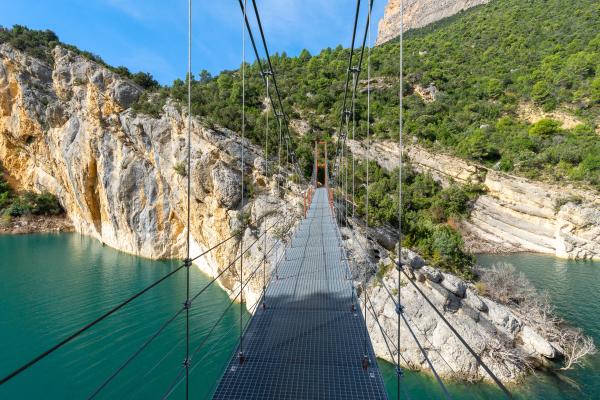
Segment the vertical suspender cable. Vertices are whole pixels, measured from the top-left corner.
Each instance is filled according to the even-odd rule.
[[[355,114],[356,92],[356,82],[357,78],[358,70],[353,71],[353,78],[352,101],[351,107],[352,119],[352,140],[354,143],[355,137],[355,129],[356,121]],[[352,154],[352,215],[351,213],[353,219],[355,215],[355,171],[355,157],[353,152]]]
[[[262,306],[264,310],[266,307],[266,302],[265,298],[266,292],[266,263],[267,253],[266,255],[267,247],[267,233],[266,230],[263,240],[263,278],[262,297],[263,299]],[[268,151],[269,129],[269,108],[267,105],[266,112],[265,140],[264,153],[264,159],[265,177],[269,176],[268,175]],[[266,79],[266,92],[267,100],[269,97],[269,90],[270,72],[264,72],[267,74]],[[265,230],[267,228],[266,217],[265,219]]]
[[[244,182],[245,162],[244,158],[245,154],[245,102],[245,41],[247,16],[247,0],[244,0],[243,10],[242,31],[242,124],[241,128],[242,134],[241,161],[241,203],[243,208],[244,202]],[[240,320],[239,343],[239,352],[238,356],[240,365],[244,362],[243,345],[243,253],[243,234],[242,232],[240,242],[240,294],[240,312],[239,316]]]
[[[370,145],[370,87],[371,67],[370,63],[371,53],[371,6],[373,0],[369,0],[369,5],[367,22],[368,40],[367,72],[367,124],[366,145],[367,149],[366,156],[366,201],[365,218],[366,234],[368,238],[369,220],[369,181],[370,157],[369,153]],[[366,321],[367,315],[367,283],[368,269],[367,271],[368,262],[365,265],[365,272],[364,283],[365,281],[364,294],[365,299],[364,302],[365,332],[364,345],[364,350],[365,358],[368,363],[368,354],[367,350],[368,346],[368,330]]]
[[[192,0],[188,0],[188,113],[187,156],[187,227],[186,250],[186,300],[185,304],[186,314],[186,354],[184,362],[186,373],[186,400],[189,398],[189,321],[190,295],[190,269],[191,265],[190,248],[190,203],[191,181],[191,126],[192,122],[191,97],[192,71],[191,66],[191,44],[192,38],[191,34],[192,30]]]
[[[398,248],[398,259],[400,268],[402,268],[401,262],[402,252],[402,221],[403,193],[402,189],[403,181],[403,94],[403,37],[404,25],[403,21],[404,15],[404,0],[401,0],[400,11],[400,25],[399,48],[399,139],[399,150],[400,154],[399,159],[400,164],[398,182],[398,233],[399,237]],[[397,360],[396,364],[397,386],[397,393],[399,399],[400,397],[402,371],[400,366],[401,320],[402,305],[401,288],[401,274],[398,270],[397,299],[399,307],[397,317]]]

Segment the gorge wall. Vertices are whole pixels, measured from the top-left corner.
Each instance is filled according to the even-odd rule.
[[[401,2],[404,1],[404,31],[422,27],[475,6],[488,3],[491,0],[389,0],[386,6],[383,18],[379,22],[378,36],[376,41],[376,45],[382,44],[398,36],[400,32],[400,24]]]
[[[461,183],[480,183],[487,191],[475,201],[469,218],[462,223],[462,229],[468,246],[474,251],[530,251],[552,254],[562,258],[583,259],[600,259],[600,199],[597,193],[565,185],[557,185],[533,181],[500,172],[413,144],[406,147],[406,153],[415,170],[430,173],[437,180],[444,184],[454,181]],[[399,163],[399,148],[397,142],[375,142],[369,152],[370,157],[389,170],[397,167]],[[359,142],[349,142],[350,150],[358,155],[366,155],[367,151]]]
[[[48,65],[5,44],[0,46],[0,162],[17,190],[47,191],[56,195],[78,232],[91,236],[116,249],[150,258],[184,258],[186,235],[186,172],[175,166],[183,166],[186,158],[187,119],[175,103],[167,102],[159,118],[133,114],[128,107],[141,95],[142,89],[96,63],[58,46],[53,51],[54,65]],[[244,171],[256,193],[242,204],[240,156],[242,141],[233,131],[207,129],[198,119],[192,119],[191,194],[191,257],[231,236],[238,229],[244,229],[243,242],[249,244],[269,226],[276,224],[280,232],[292,226],[300,215],[299,187],[291,183],[281,192],[276,182],[265,177],[260,150],[246,142]],[[227,268],[239,253],[240,239],[236,237],[197,261],[202,270],[213,276]],[[229,292],[237,290],[236,268],[230,268],[219,281]],[[246,289],[249,302],[255,298],[262,283],[252,282]],[[260,251],[251,251],[245,264],[248,269],[263,256]],[[269,248],[276,242],[272,235],[268,235]]]

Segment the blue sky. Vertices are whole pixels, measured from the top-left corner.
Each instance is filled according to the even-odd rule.
[[[123,65],[135,72],[141,70],[150,72],[163,84],[170,83],[176,78],[185,76],[187,57],[187,0],[54,0],[50,1],[30,0],[1,0],[0,25],[9,27],[15,24],[25,25],[34,29],[51,29],[65,42],[100,55],[108,64]],[[349,46],[355,7],[355,0],[258,0],[257,2],[271,53],[284,51],[291,56],[306,48],[314,54],[326,47]],[[193,21],[193,70],[195,74],[204,68],[214,74],[224,69],[233,69],[238,67],[241,61],[241,14],[237,0],[196,0],[194,4]],[[376,40],[377,24],[382,15],[386,0],[375,0],[373,9],[372,42]],[[362,21],[366,20],[367,1],[362,1]],[[253,62],[254,56],[248,41],[247,48],[247,59]]]

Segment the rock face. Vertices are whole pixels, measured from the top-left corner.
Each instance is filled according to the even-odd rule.
[[[486,194],[480,196],[473,205],[470,217],[461,225],[467,244],[475,251],[481,249],[481,241],[485,242],[485,249],[496,251],[530,251],[552,254],[562,258],[583,259],[600,259],[600,197],[598,193],[575,188],[567,185],[559,186],[530,180],[499,172],[440,153],[435,153],[416,145],[406,146],[406,153],[412,165],[420,172],[427,172],[444,185],[452,181],[463,183],[481,183],[486,190]],[[397,168],[399,161],[399,148],[397,143],[389,141],[373,144],[368,155],[386,169]],[[367,151],[360,143],[350,141],[349,145],[354,154],[366,156]]]
[[[379,23],[379,29],[376,44],[379,45],[397,37],[400,33],[400,26],[401,4],[404,1],[404,31],[419,28],[448,17],[475,6],[487,3],[492,0],[388,0],[383,17]]]
[[[186,171],[180,169],[186,159],[187,120],[176,104],[168,102],[159,118],[133,114],[128,108],[140,95],[141,88],[93,62],[61,47],[53,49],[54,65],[47,65],[4,44],[0,46],[0,161],[18,189],[51,192],[57,196],[77,231],[93,237],[114,248],[149,258],[184,257],[186,230]],[[248,244],[267,227],[277,222],[279,228],[292,225],[300,214],[299,188],[292,184],[280,195],[273,182],[254,170],[255,161],[259,159],[260,150],[246,142],[244,171],[255,188],[255,198],[241,202],[241,139],[233,132],[226,130],[217,131],[206,128],[195,118],[191,125],[192,146],[191,169],[191,256],[195,257],[205,249],[231,236],[236,229],[244,229],[244,243]],[[197,262],[204,271],[214,275],[226,268],[239,252],[239,239],[235,238]],[[237,272],[232,267],[219,282],[228,290],[235,290]],[[244,268],[251,268],[255,260],[262,257],[259,251],[251,251]],[[250,302],[262,283],[246,287]],[[240,228],[239,216],[243,213],[250,222]],[[274,235],[269,235],[268,248],[275,243]]]
[[[415,288],[412,283],[421,290],[499,378],[505,382],[514,382],[531,372],[530,368],[546,364],[560,355],[550,342],[525,322],[521,316],[510,308],[479,295],[472,284],[456,276],[441,271],[428,265],[417,253],[403,249],[401,259],[408,277],[402,274],[401,283],[401,297],[406,319],[440,375],[447,378],[472,381],[487,380],[491,379],[465,347]],[[376,355],[394,364],[397,357],[397,316],[395,304],[399,275],[391,254],[378,243],[370,231],[366,234],[364,227],[350,220],[353,229],[344,226],[341,230],[355,286],[359,288],[359,300],[364,308],[363,286],[367,288],[367,324]],[[429,371],[429,367],[404,321],[401,325],[401,361],[404,367],[415,370]]]
[[[505,382],[513,382],[529,373],[528,366],[541,365],[558,355],[557,350],[540,334],[526,324],[509,308],[477,295],[468,283],[455,276],[443,273],[431,274],[432,267],[423,267],[413,271],[418,276],[421,270],[429,269],[423,275],[426,279],[412,279],[412,283],[405,275],[401,276],[401,292],[404,315],[437,371],[443,377],[474,381],[491,379],[470,353],[414,287],[413,283],[425,294],[499,379]],[[394,303],[388,294],[398,287],[398,271],[392,267],[382,278],[380,282],[374,282],[367,290],[369,298],[367,322],[375,350],[378,356],[394,363],[397,356],[397,316]],[[405,368],[428,371],[429,367],[407,327],[406,323],[402,322],[400,331],[401,343],[401,362]],[[409,257],[417,257],[414,253],[408,251]],[[374,315],[379,319],[380,328]],[[382,328],[387,337],[381,333]]]

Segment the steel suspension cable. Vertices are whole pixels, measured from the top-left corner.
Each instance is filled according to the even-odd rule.
[[[356,4],[356,8],[353,26],[353,30],[351,42],[349,59],[348,66],[346,73],[343,103],[342,105],[341,116],[340,124],[338,132],[342,132],[342,127],[344,119],[344,115],[346,108],[347,96],[348,92],[348,88],[352,66],[352,61],[354,53],[355,40],[359,14],[360,14],[360,5],[361,1],[357,0]],[[364,43],[363,46],[364,49]]]
[[[366,166],[366,193],[365,224],[366,232],[368,232],[369,226],[369,189],[370,181],[369,183],[370,158],[369,154],[370,146],[370,88],[371,65],[370,63],[371,53],[371,38],[370,17],[372,0],[370,0],[368,14],[366,31],[368,32],[369,40],[368,48],[367,71],[367,124],[366,145],[367,149]],[[365,264],[364,288],[365,306],[364,304],[365,312],[364,310],[365,318],[365,358],[367,353],[367,337],[368,333],[366,320],[367,316],[367,292],[368,272],[366,268],[367,264]]]
[[[367,14],[367,20],[363,36],[359,58],[358,66],[352,68],[352,62],[354,51],[354,40],[353,38],[349,62],[349,67],[347,72],[347,80],[346,80],[344,100],[339,130],[338,132],[342,132],[343,117],[346,108],[347,88],[349,80],[348,75],[351,71],[357,76],[353,83],[353,91],[356,92],[358,82],[358,78],[360,74],[364,55],[364,51],[366,44],[368,27],[370,26],[371,12],[374,1],[370,0],[369,3],[369,11]],[[340,144],[344,144],[346,139],[345,135],[341,134],[339,139],[336,143],[335,157],[337,160],[340,150]],[[356,26],[353,32],[355,35]],[[336,171],[336,181],[338,176]],[[358,15],[354,18],[357,19]],[[339,172],[339,169],[335,170]]]
[[[449,368],[452,372],[456,374],[456,372],[454,369],[444,357],[441,353],[433,344],[428,338],[425,333],[423,329],[421,329],[417,323],[413,321],[407,314],[404,315],[408,318],[408,322],[412,324],[419,332],[431,347],[437,352],[439,356]],[[376,277],[380,284],[385,290],[389,299],[391,300],[397,310],[404,310],[404,308],[399,308],[398,305],[402,303],[397,303],[389,288],[386,284],[384,280],[377,276]]]
[[[5,383],[37,363],[46,357],[81,335],[105,319],[136,299],[152,289],[182,269],[186,267],[186,263],[180,265],[173,270],[146,287],[115,306],[64,339],[52,347],[42,353],[4,377],[0,381],[0,385]],[[234,234],[208,249],[199,255],[192,259],[192,261],[201,258],[238,235]]]
[[[269,127],[269,108],[267,105],[265,117],[266,118],[265,133],[264,159],[265,177],[269,176],[268,155]],[[267,241],[267,237],[266,232],[263,238],[263,283],[262,292],[263,304],[262,302],[263,309],[266,308],[266,258],[267,256],[266,251]],[[267,98],[269,95],[269,85],[271,72],[262,72],[267,75],[266,88]],[[273,107],[273,104],[270,105]]]
[[[215,323],[213,323],[212,327],[192,353],[191,358],[192,360],[200,350],[206,343],[212,334],[225,316],[228,310],[232,307],[239,295],[239,292],[235,297],[231,299],[228,305]],[[261,266],[261,263],[258,264],[251,273],[246,281],[243,285],[244,288],[249,284],[252,279],[257,273]],[[265,254],[269,255],[276,247],[280,243],[282,239],[278,239]],[[251,310],[258,304],[261,302],[264,302],[264,293],[259,299],[250,309]],[[175,386],[171,385],[168,394],[170,394],[177,386],[181,382],[179,381]],[[196,365],[191,368],[190,374],[194,369]],[[175,380],[178,380],[181,375],[180,373]]]
[[[374,1],[370,0],[369,3],[369,11],[367,15],[367,20],[364,31],[363,36],[359,58],[358,66],[352,68],[352,60],[353,50],[351,53],[349,64],[349,70],[356,71],[356,75],[357,79],[354,83],[354,90],[355,92],[358,84],[358,78],[360,74],[363,60],[367,37],[367,29],[370,25],[371,13]],[[346,100],[344,100],[343,110],[345,110],[346,104]],[[341,119],[339,132],[341,132],[341,126],[343,119]],[[339,149],[336,142],[336,154]],[[354,42],[353,40],[352,49],[354,46]],[[348,86],[348,80],[346,84]]]
[[[236,263],[237,259],[236,259],[231,262],[227,268],[220,272],[217,276],[212,279],[199,291],[190,299],[172,316],[146,341],[112,374],[95,390],[89,398],[92,399],[102,390],[138,356],[146,348],[163,332],[170,323],[185,310],[191,308],[193,301],[199,297],[203,293],[225,272]],[[182,365],[182,371],[187,370],[191,362],[193,356],[197,353],[197,349],[189,359],[189,363]],[[260,238],[260,235],[253,243],[244,250],[242,254],[244,254],[249,251]],[[249,281],[255,274],[258,269],[257,267],[251,276],[243,286],[244,288]],[[186,386],[188,381],[188,373],[186,373]],[[273,223],[269,229],[276,225]],[[236,298],[240,295],[238,294],[235,298]],[[185,307],[189,304],[189,307]]]
[[[120,366],[100,384],[88,398],[89,399],[93,399],[117,376],[140,354],[174,321],[186,309],[185,304],[183,307],[179,308],[177,312],[165,321],[154,334],[153,334]],[[186,394],[188,391],[188,379],[186,373]],[[187,370],[185,363],[182,367]]]
[[[240,0],[240,6],[242,6],[243,15],[242,26],[242,130],[241,168],[241,206],[244,207],[244,193],[245,189],[244,185],[245,159],[244,161],[245,145],[245,68],[246,64],[245,59],[245,48],[246,26],[250,33],[246,11],[247,9],[247,0],[244,0],[243,6]],[[240,263],[240,294],[239,292],[240,300],[239,314],[240,316],[239,349],[238,357],[240,364],[244,362],[243,349],[243,334],[242,330],[243,308],[243,258],[242,254],[243,244],[243,233],[240,242],[240,255],[239,259]],[[252,39],[252,43],[255,49],[254,41]]]
[[[401,264],[402,252],[402,242],[403,238],[402,233],[403,193],[402,189],[403,181],[403,152],[404,154],[403,144],[403,72],[404,61],[403,56],[403,46],[404,24],[403,20],[404,16],[404,0],[401,0],[400,11],[399,59],[399,142],[400,160],[398,183],[398,235],[399,239],[398,244],[398,259]],[[398,356],[396,362],[397,388],[397,392],[399,397],[402,374],[400,361],[401,325],[401,317],[398,312],[397,319],[397,336]],[[397,301],[400,307],[402,303],[401,288],[401,275],[399,270],[398,272],[397,297]]]
[[[378,327],[383,338],[391,360],[395,359],[394,358],[394,354],[390,346],[391,342],[391,338],[389,338],[380,322],[375,309],[370,299],[369,300],[369,304],[370,310],[369,310]],[[402,387],[405,397],[410,400],[411,398],[408,392],[405,387]],[[400,400],[400,394],[398,393],[397,399]],[[398,349],[395,350],[398,351]]]
[[[191,236],[190,227],[191,204],[190,200],[191,184],[191,128],[192,120],[191,97],[192,73],[192,58],[191,54],[192,36],[192,0],[188,0],[188,100],[188,111],[187,150],[187,226],[186,249],[186,258],[185,262],[186,268],[186,300],[184,304],[186,325],[186,346],[184,364],[186,371],[186,400],[189,398],[189,341],[190,331],[189,327],[190,289],[190,269],[192,265],[190,251],[190,244]]]
[[[254,3],[254,8],[262,39],[269,67],[269,71],[273,74],[273,81],[278,97],[278,104],[280,105],[282,117],[285,123],[286,135],[286,141],[291,141],[291,137],[288,126],[289,124],[287,117],[284,111],[280,93],[276,81],[274,71],[271,64],[265,37],[262,28],[262,24],[260,20],[260,16],[256,6]],[[247,15],[247,0],[242,3],[242,0],[237,0],[244,16],[244,20],[248,33],[256,58],[260,71],[264,71],[263,65],[258,51],[254,37]],[[291,155],[292,162],[292,166],[295,170],[301,180],[305,181],[304,177],[296,161],[295,152],[293,150],[287,154]],[[275,104],[270,93],[269,98],[271,104]],[[266,79],[263,74],[263,80],[266,86]],[[289,149],[289,142],[288,144],[288,151]]]
[[[415,283],[410,279],[408,275],[404,270],[402,265],[398,263],[398,267],[403,274],[408,278],[408,280],[435,312],[442,320],[471,354],[474,357],[478,364],[482,366],[486,372],[495,383],[503,392],[508,399],[512,399],[512,395],[505,386],[490,369],[481,358],[469,345],[462,336],[456,330],[453,326],[443,315],[439,310]]]
[[[356,119],[355,115],[356,97],[356,85],[358,70],[353,73],[353,82],[351,110],[352,118],[352,140],[354,143],[355,137]],[[354,152],[352,152],[352,215],[352,219],[354,219],[356,206],[355,205],[355,159]]]
[[[400,312],[398,312],[407,327],[419,349],[422,355],[425,359],[435,378],[438,384],[442,390],[445,396],[449,400],[453,400],[447,389],[436,370],[427,353],[422,346],[420,342],[414,333],[407,320],[405,315],[400,306]],[[369,299],[369,303],[372,309],[375,316],[376,321],[380,328],[382,328],[378,320],[373,304]],[[382,329],[382,333],[384,336],[384,342],[385,340],[387,346],[387,339],[386,341],[387,334],[386,335]],[[400,354],[400,349],[401,348],[397,347],[397,353]],[[396,304],[396,308],[398,311],[398,304]],[[398,392],[398,400],[399,398],[399,390]],[[391,298],[393,302],[394,301],[392,296]]]

